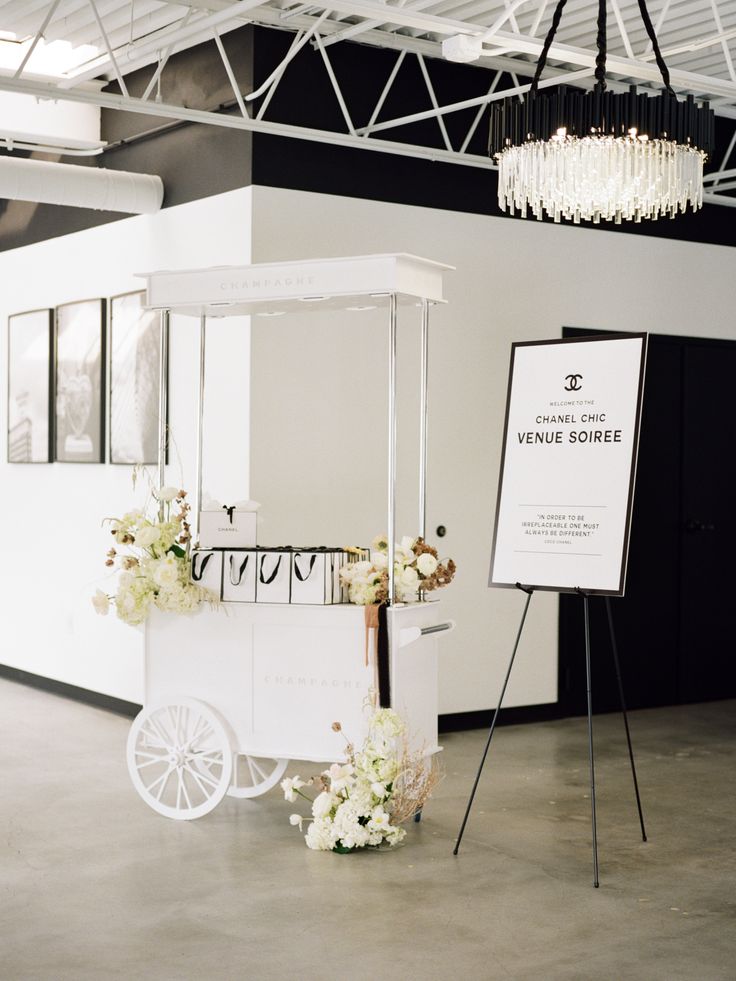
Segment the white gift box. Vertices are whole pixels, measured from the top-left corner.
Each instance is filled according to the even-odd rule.
[[[211,550],[195,550],[192,555],[191,577],[193,582],[212,591],[220,598],[222,587],[222,552]]]
[[[256,600],[260,603],[289,603],[291,588],[291,563],[292,557],[290,549],[258,549],[257,556]]]
[[[230,602],[254,603],[256,599],[256,578],[259,553],[255,550],[224,551],[223,557],[222,600]]]
[[[339,601],[339,587],[337,601],[335,597],[336,568],[339,572],[340,552],[330,549],[309,550],[295,551],[292,558],[291,602],[297,604],[305,604],[328,605]]]
[[[255,547],[257,540],[257,502],[241,501],[233,505],[221,505],[216,501],[208,499],[199,515],[199,545],[204,548],[240,548]]]

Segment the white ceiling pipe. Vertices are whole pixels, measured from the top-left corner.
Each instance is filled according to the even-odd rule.
[[[0,199],[21,200],[132,214],[150,214],[160,210],[164,191],[162,179],[158,176],[5,156],[0,158]]]

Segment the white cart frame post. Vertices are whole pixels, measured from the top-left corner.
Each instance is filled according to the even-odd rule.
[[[337,717],[356,742],[365,726],[363,702],[375,685],[375,666],[364,664],[365,628],[362,608],[347,604],[324,607],[257,603],[231,605],[227,616],[206,609],[193,617],[153,616],[146,628],[145,706],[132,728],[128,744],[128,763],[135,788],[154,811],[176,819],[192,819],[208,813],[225,796],[254,797],[275,786],[290,759],[321,761],[341,759],[345,746],[330,724]],[[388,406],[387,515],[389,595],[387,616],[391,702],[406,719],[414,743],[429,754],[437,752],[437,633],[452,628],[451,622],[439,622],[439,603],[396,603],[394,576],[396,525],[397,397],[397,339],[399,304],[421,306],[418,535],[426,535],[429,323],[429,306],[443,302],[442,277],[448,266],[404,254],[397,254],[147,274],[147,308],[160,310],[159,486],[165,486],[168,438],[166,416],[166,377],[172,313],[199,318],[199,373],[197,398],[196,473],[192,518],[193,542],[198,545],[203,485],[203,428],[208,318],[266,312],[272,307],[304,311],[315,307],[299,301],[321,299],[327,306],[343,308],[361,297],[388,298]]]

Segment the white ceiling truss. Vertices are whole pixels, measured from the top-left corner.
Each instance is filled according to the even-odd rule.
[[[315,0],[199,0],[195,2],[164,2],[157,0],[0,0],[0,45],[15,45],[16,61],[9,67],[0,67],[0,91],[20,92],[37,98],[79,102],[175,120],[189,121],[492,169],[494,162],[467,149],[490,101],[523,94],[529,87],[518,80],[530,78],[550,23],[556,0]],[[719,117],[734,121],[734,135],[706,178],[706,201],[736,207],[736,56],[736,0],[651,0],[650,12],[676,93],[709,100]],[[318,52],[345,123],[340,132],[316,129],[269,119],[270,103],[294,56],[307,44]],[[157,97],[159,79],[172,53],[214,39],[233,91],[234,113],[207,111],[162,103]],[[661,81],[636,0],[609,0],[607,79],[612,90],[633,84],[659,90]],[[396,51],[396,60],[366,126],[355,125],[349,99],[335,74],[331,58],[332,47],[347,39]],[[592,85],[597,0],[568,0],[540,87],[561,82],[584,87]],[[287,55],[255,92],[242,91],[222,43],[222,34],[247,24],[275,27],[295,34]],[[427,59],[442,58],[442,41],[459,35],[475,38],[482,55],[475,64],[489,73],[484,95],[449,104],[440,104],[427,67]],[[406,59],[415,59],[427,88],[427,110],[385,119],[384,106]],[[391,139],[393,131],[427,119],[437,120],[440,148]],[[34,59],[56,41],[68,52],[67,65],[50,72],[40,71]],[[141,98],[133,98],[126,89],[125,75],[150,65],[151,79]],[[463,138],[451,140],[445,120],[450,114],[475,110]],[[118,80],[121,95],[99,91],[99,80]]]

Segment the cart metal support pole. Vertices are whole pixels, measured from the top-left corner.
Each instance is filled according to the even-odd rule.
[[[428,369],[429,339],[429,301],[423,298],[421,314],[421,364],[420,395],[420,441],[419,464],[419,535],[426,540],[427,506],[427,458],[428,436]]]
[[[389,388],[388,397],[388,523],[387,533],[388,541],[388,605],[394,603],[395,528],[396,494],[396,401],[397,299],[395,292],[389,295],[389,328],[388,361]]]
[[[158,445],[158,489],[164,487],[166,483],[167,427],[167,380],[169,319],[170,315],[169,310],[160,310],[159,365],[159,392]],[[159,504],[159,520],[164,521],[164,504],[162,500]]]
[[[196,479],[193,521],[193,542],[199,545],[200,521],[200,513],[202,505],[203,479],[203,427],[205,376],[206,350],[206,315],[202,314],[200,318],[199,363],[199,386],[197,407],[198,413],[198,423],[196,449]]]

